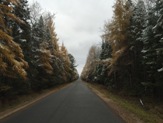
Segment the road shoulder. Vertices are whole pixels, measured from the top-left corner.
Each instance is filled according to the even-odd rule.
[[[144,123],[143,121],[139,119],[136,115],[122,107],[120,105],[110,98],[107,96],[109,95],[105,94],[109,92],[105,92],[108,90],[104,89],[103,91],[99,90],[100,89],[96,86],[98,85],[94,85],[89,83],[84,83],[99,97],[111,108],[116,112],[114,113],[116,113],[127,123]]]
[[[65,84],[59,85],[51,89],[43,91],[42,93],[38,94],[38,93],[30,95],[27,95],[29,99],[25,100],[26,101],[21,101],[21,102],[11,107],[9,107],[4,110],[0,112],[0,120],[9,116],[12,115],[12,114],[17,112],[25,108],[27,108],[27,107],[32,105],[33,104],[34,104],[44,98],[54,93],[55,93],[60,90],[64,88],[65,88],[71,84],[72,83],[67,83]],[[21,97],[20,98],[21,100]]]

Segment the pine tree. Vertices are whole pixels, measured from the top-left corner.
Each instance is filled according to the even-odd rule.
[[[45,17],[43,17],[41,16],[38,23],[38,28],[39,26],[37,35],[39,38],[39,45],[40,43],[39,49],[39,53],[40,59],[39,59],[35,61],[40,61],[40,63],[38,65],[41,67],[43,67],[43,70],[47,72],[46,73],[52,74],[53,72],[53,58],[55,57],[56,53],[58,50],[58,45],[56,39],[57,39],[56,37],[56,33],[54,31],[55,28],[54,27],[52,17],[49,13],[48,19],[46,21],[48,22],[45,22]]]
[[[29,42],[31,41],[30,37],[32,36],[30,36],[31,28],[29,23],[30,21],[30,13],[28,5],[28,1],[26,0],[19,0],[18,5],[14,7],[14,9],[13,13],[23,21],[23,23],[13,23],[12,29],[13,31],[12,35],[15,41],[20,44],[21,48],[22,48],[23,52],[25,55],[25,57],[28,57],[29,55],[29,53],[28,53],[30,49]],[[29,58],[27,58],[28,60],[29,62]]]
[[[144,82],[142,84],[145,86],[151,86],[151,83],[155,83],[155,74],[157,70],[156,65],[157,64],[156,59],[157,59],[156,50],[155,51],[156,47],[157,41],[154,36],[153,26],[154,28],[154,26],[157,22],[158,16],[154,13],[156,13],[155,8],[155,3],[153,3],[152,6],[149,6],[147,15],[146,20],[145,29],[143,31],[142,40],[144,44],[144,46],[142,52],[143,56],[142,63],[144,66],[144,71],[142,72],[146,73],[144,75]]]
[[[112,54],[111,46],[108,41],[102,41],[101,51],[100,58],[101,60],[109,58],[111,58],[111,52]]]
[[[70,62],[71,76],[71,81],[77,80],[79,76],[76,68],[76,62],[74,56],[72,54],[68,54],[68,55]]]
[[[136,6],[131,7],[133,8],[132,13],[130,25],[129,32],[128,31],[130,40],[129,44],[130,42],[130,46],[136,47],[134,48],[140,51],[141,51],[142,46],[141,37],[144,27],[145,29],[145,24],[146,10],[144,2],[141,0],[139,0],[137,4],[136,5]]]
[[[41,16],[38,21],[34,24],[33,23],[32,30],[31,44],[30,44],[32,52],[31,57],[31,61],[34,66],[37,66],[37,62],[40,57],[39,58],[40,45],[47,40],[46,39],[45,33],[46,35],[45,30],[46,32],[45,27],[44,21],[42,16]]]
[[[129,41],[128,43],[129,47],[128,52],[129,58],[131,62],[131,63],[128,67],[128,72],[130,80],[129,84],[130,88],[134,88],[138,90],[142,88],[136,86],[140,86],[140,81],[142,81],[143,68],[141,63],[142,61],[142,54],[141,52],[143,48],[143,41],[141,40],[142,36],[142,33],[145,27],[145,22],[146,12],[145,3],[141,0],[139,0],[135,5],[132,3],[130,3],[130,5],[132,9],[132,13],[130,21],[130,25],[127,31],[128,33],[128,37]],[[137,91],[136,93],[138,93]]]
[[[153,29],[155,33],[155,37],[158,41],[157,48],[156,47],[157,57],[157,74],[156,79],[157,77],[156,81],[158,82],[156,82],[158,90],[156,91],[159,92],[160,100],[163,96],[162,92],[163,93],[162,89],[163,91],[163,75],[162,77],[163,73],[163,0],[157,0],[158,16],[158,18],[157,23]]]
[[[73,70],[76,66],[76,62],[74,56],[72,54],[68,54],[68,56],[70,60],[71,64],[71,68],[73,68]]]
[[[160,77],[161,77],[161,72],[163,72],[163,62],[162,64],[163,58],[163,25],[162,27],[163,23],[163,1],[161,0],[157,0],[156,4],[156,8],[158,16],[157,22],[153,29],[154,33],[155,36],[154,36],[157,41],[158,41],[156,45],[156,49],[157,55],[156,53],[157,57],[157,69],[159,70],[156,70],[160,73]],[[162,79],[160,78],[157,80]]]

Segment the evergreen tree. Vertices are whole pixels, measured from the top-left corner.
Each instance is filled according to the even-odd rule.
[[[75,68],[77,66],[75,65],[76,63],[75,59],[72,54],[68,54],[68,56],[70,60],[71,64],[71,68]]]
[[[105,24],[105,28],[104,33],[102,36],[103,41],[102,44],[101,53],[99,59],[96,57],[95,49],[91,48],[88,55],[87,60],[82,72],[81,78],[89,82],[97,82],[106,86],[110,88],[129,95],[140,96],[147,94],[150,96],[162,98],[163,80],[163,44],[163,0],[154,0],[146,1],[146,3],[142,0],[135,1],[127,0],[117,0],[114,6],[114,13],[113,20],[110,22]]]
[[[15,6],[18,4],[16,0],[12,0],[12,1],[7,0],[5,1],[0,1],[0,99],[1,101],[2,97],[8,98],[12,95],[18,93],[18,90],[15,91],[15,87],[14,89],[16,83],[17,82],[13,81],[21,78],[25,79],[27,78],[27,74],[26,70],[28,67],[28,63],[24,60],[24,56],[22,52],[22,50],[18,43],[17,43],[13,40],[12,33],[12,25],[11,25],[13,22],[18,23],[22,23],[22,21],[17,17],[13,14],[13,6]],[[9,97],[6,97],[4,96],[6,95]],[[14,94],[10,94],[13,93],[14,91]]]
[[[31,29],[30,22],[31,24],[30,12],[28,4],[28,1],[26,0],[19,0],[18,4],[15,7],[14,5],[14,9],[13,14],[14,14],[18,17],[24,22],[22,23],[17,23],[13,22],[12,25],[12,36],[17,43],[19,44],[23,51],[24,57],[24,59],[28,62],[29,66],[31,66],[32,65],[31,60],[32,60],[31,57],[32,52],[31,45]],[[30,72],[31,67],[29,67],[27,70],[28,76],[28,80],[32,79],[31,78],[31,70]]]
[[[142,63],[144,66],[144,83],[141,83],[145,86],[150,86],[151,84],[149,83],[155,83],[155,73],[157,69],[156,68],[156,52],[155,48],[156,49],[155,45],[157,41],[154,36],[154,33],[153,28],[156,23],[157,18],[158,18],[156,14],[154,13],[156,12],[154,8],[155,4],[154,3],[154,7],[153,4],[151,4],[153,5],[148,8],[148,13],[146,14],[148,14],[146,18],[146,23],[145,27],[146,26],[144,30],[143,31],[142,40],[144,44],[143,51],[142,49],[143,58]]]
[[[157,70],[160,74],[159,78],[161,75],[161,72],[163,72],[163,61],[162,63],[163,59],[163,25],[162,27],[163,23],[163,1],[161,0],[157,0],[156,5],[156,11],[158,15],[157,23],[156,24],[153,29],[154,33],[154,36],[157,41],[158,41],[156,45],[156,49],[157,55],[156,53],[157,57],[157,69],[159,70]],[[157,80],[162,79],[160,78]]]
[[[158,17],[157,23],[153,29],[155,34],[155,37],[158,41],[156,50],[157,56],[157,68],[156,83],[158,89],[157,92],[158,94],[159,92],[160,100],[163,96],[163,75],[162,77],[163,73],[163,0],[157,0]]]
[[[78,79],[79,76],[76,68],[76,62],[74,56],[72,54],[68,54],[68,55],[70,62],[71,76],[71,81],[73,81],[77,79]]]
[[[101,51],[100,58],[102,61],[104,59],[111,58],[111,52],[112,54],[111,45],[109,44],[110,43],[106,41],[102,41]]]
[[[129,39],[128,46],[128,60],[129,58],[131,63],[127,66],[129,77],[129,87],[130,89],[133,88],[136,90],[137,90],[137,95],[140,91],[141,87],[140,81],[142,81],[143,71],[141,61],[142,63],[142,53],[141,53],[143,46],[143,41],[141,40],[142,36],[142,33],[145,27],[145,22],[146,12],[145,3],[141,0],[139,0],[135,5],[132,3],[130,3],[130,6],[132,13],[130,21],[130,25],[127,31],[128,35],[128,41]]]
[[[28,5],[28,1],[26,0],[19,0],[18,5],[14,7],[14,9],[13,13],[23,21],[23,23],[13,23],[12,29],[13,31],[12,35],[15,41],[20,44],[20,45],[22,49],[26,59],[28,60],[26,61],[30,61],[28,56],[31,54],[29,54],[30,49],[29,42],[32,40],[30,39],[31,37],[30,35],[31,29],[29,21],[30,23],[30,13]]]
[[[56,56],[56,52],[54,48],[55,47],[53,42],[56,37],[54,37],[54,28],[52,24],[49,24],[49,20],[53,21],[51,19],[49,16],[48,21],[47,19],[45,23],[45,17],[41,16],[40,16],[39,20],[35,20],[36,23],[33,24],[32,29],[32,40],[31,44],[32,48],[32,73],[33,79],[35,79],[37,84],[34,85],[34,88],[45,88],[45,87],[50,85],[54,85],[55,82],[54,79],[56,73],[56,60],[55,62]],[[43,82],[45,81],[49,83],[47,83]],[[42,76],[42,75],[46,75],[47,76]],[[52,23],[54,22],[50,22]],[[53,75],[54,77],[52,77]]]

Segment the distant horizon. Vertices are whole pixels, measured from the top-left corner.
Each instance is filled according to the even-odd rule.
[[[58,36],[60,45],[63,42],[67,49],[69,53],[70,53],[74,56],[76,60],[76,64],[78,65],[77,69],[79,74],[81,74],[83,68],[86,61],[87,56],[89,49],[92,45],[101,43],[101,36],[103,32],[102,32],[105,22],[111,19],[113,14],[113,9],[112,7],[114,3],[114,0],[84,0],[59,0],[61,1],[56,0],[50,1],[52,0],[36,0],[40,4],[43,9],[43,11],[48,11],[55,14],[55,20],[54,20],[56,28],[56,32]],[[30,5],[35,0],[28,0]]]

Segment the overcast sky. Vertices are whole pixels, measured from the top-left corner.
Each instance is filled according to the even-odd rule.
[[[90,47],[94,44],[101,44],[101,40],[100,36],[102,33],[104,23],[112,18],[113,10],[112,5],[113,7],[114,1],[115,0],[37,0],[38,3],[40,3],[41,7],[45,10],[55,14],[55,20],[56,32],[58,36],[60,45],[63,42],[70,53],[75,57],[78,71],[80,74],[85,63],[88,53]],[[36,0],[28,0],[30,4]]]

